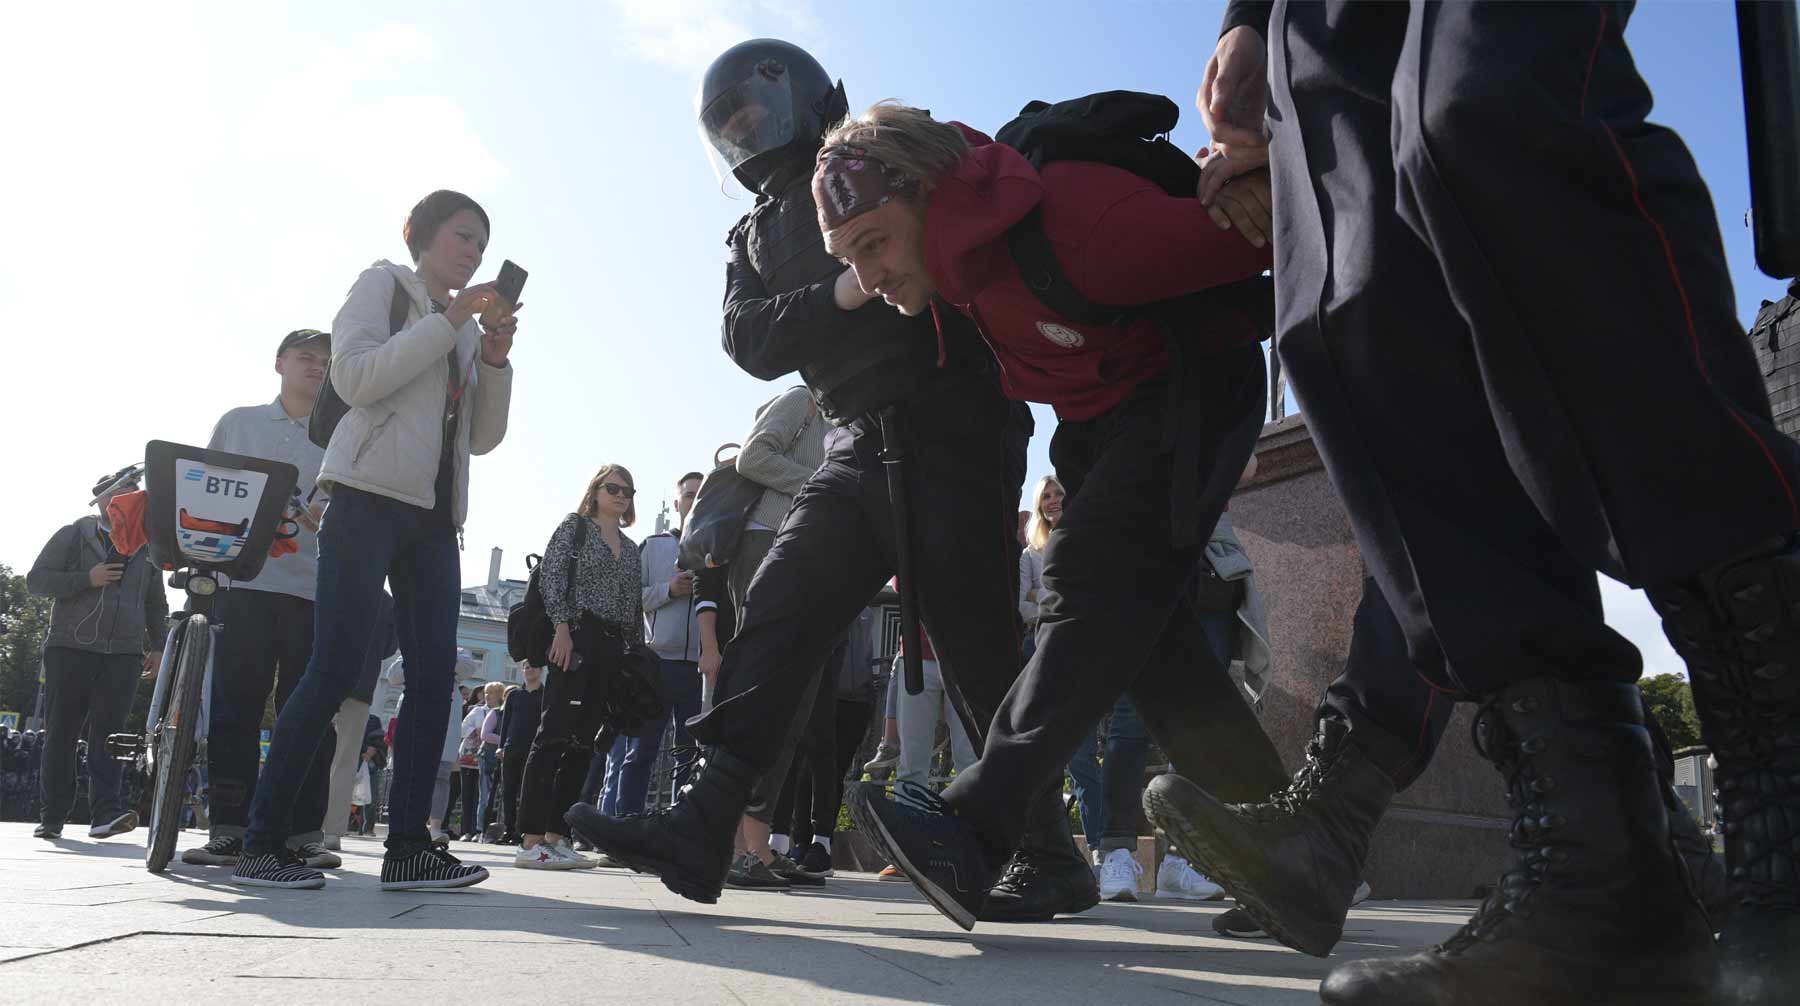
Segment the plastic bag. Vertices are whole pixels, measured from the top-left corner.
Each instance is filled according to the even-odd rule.
[[[371,775],[368,763],[364,761],[359,764],[351,794],[351,804],[357,806],[366,806],[372,803],[372,792]]]

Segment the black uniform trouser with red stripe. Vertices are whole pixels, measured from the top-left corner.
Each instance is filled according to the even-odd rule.
[[[1418,735],[1421,688],[1404,681],[1409,671],[1461,695],[1481,695],[1530,676],[1635,680],[1642,671],[1638,651],[1603,623],[1595,571],[1643,588],[1686,576],[1795,527],[1800,448],[1774,429],[1760,375],[1737,318],[1713,205],[1689,153],[1674,133],[1644,121],[1652,102],[1621,37],[1631,4],[1276,4],[1269,43],[1280,352],[1328,470],[1345,501],[1362,552],[1406,638],[1411,666],[1352,661],[1347,674],[1389,675],[1388,689],[1416,696],[1367,711],[1398,736]]]

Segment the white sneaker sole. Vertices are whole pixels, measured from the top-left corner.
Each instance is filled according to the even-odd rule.
[[[489,879],[489,874],[485,868],[478,868],[475,872],[467,876],[440,880],[427,880],[382,882],[379,886],[382,891],[393,891],[441,889],[450,889],[471,886]]]
[[[559,871],[569,871],[581,868],[576,864],[556,859],[542,862],[535,860],[523,862],[514,861],[514,867],[520,869],[552,872]]]
[[[1213,892],[1205,894],[1175,890],[1167,890],[1159,889],[1156,893],[1158,897],[1183,900],[1203,902],[1224,900],[1225,895],[1223,889],[1219,888]]]
[[[295,890],[306,890],[323,888],[326,884],[326,880],[322,877],[296,881],[276,881],[262,878],[248,877],[242,877],[234,875],[231,882],[237,885],[243,886]]]

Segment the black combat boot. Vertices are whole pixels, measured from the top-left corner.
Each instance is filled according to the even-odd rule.
[[[1146,814],[1203,872],[1226,888],[1271,937],[1308,954],[1325,957],[1341,936],[1343,924],[1361,881],[1372,832],[1396,792],[1391,778],[1371,761],[1340,718],[1328,715],[1319,717],[1316,736],[1309,744],[1305,761],[1287,788],[1256,804],[1225,804],[1179,775],[1164,775],[1150,782],[1143,797]]]
[[[1092,869],[1076,847],[1058,786],[1046,790],[1042,797],[1033,802],[1030,825],[1000,879],[989,892],[978,918],[984,922],[1045,922],[1060,914],[1079,914],[1099,904],[1099,888]]]
[[[1721,983],[1719,1001],[1730,1004],[1788,1003],[1800,996],[1800,550],[1791,542],[1771,543],[1762,555],[1725,563],[1688,583],[1649,592],[1673,646],[1686,660],[1703,734],[1715,766],[1715,805],[1725,846],[1733,910],[1720,933]]]
[[[671,808],[657,813],[611,817],[601,814],[593,804],[577,803],[564,816],[574,835],[587,840],[616,861],[636,871],[657,875],[668,889],[685,898],[706,904],[717,902],[733,859],[733,841],[759,773],[749,764],[716,747],[702,749],[695,771]]]
[[[1413,956],[1353,961],[1331,971],[1320,990],[1326,1006],[1597,1006],[1601,1004],[1709,1004],[1716,970],[1712,934],[1672,848],[1659,775],[1637,688],[1631,684],[1534,678],[1514,684],[1486,699],[1475,719],[1474,745],[1504,776],[1515,819],[1511,830],[1512,862],[1476,915],[1445,943]]]

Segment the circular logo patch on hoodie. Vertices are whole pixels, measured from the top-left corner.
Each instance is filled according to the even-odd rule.
[[[1070,328],[1059,324],[1040,321],[1035,324],[1038,330],[1048,341],[1065,348],[1076,348],[1085,345],[1085,337],[1080,333]]]

